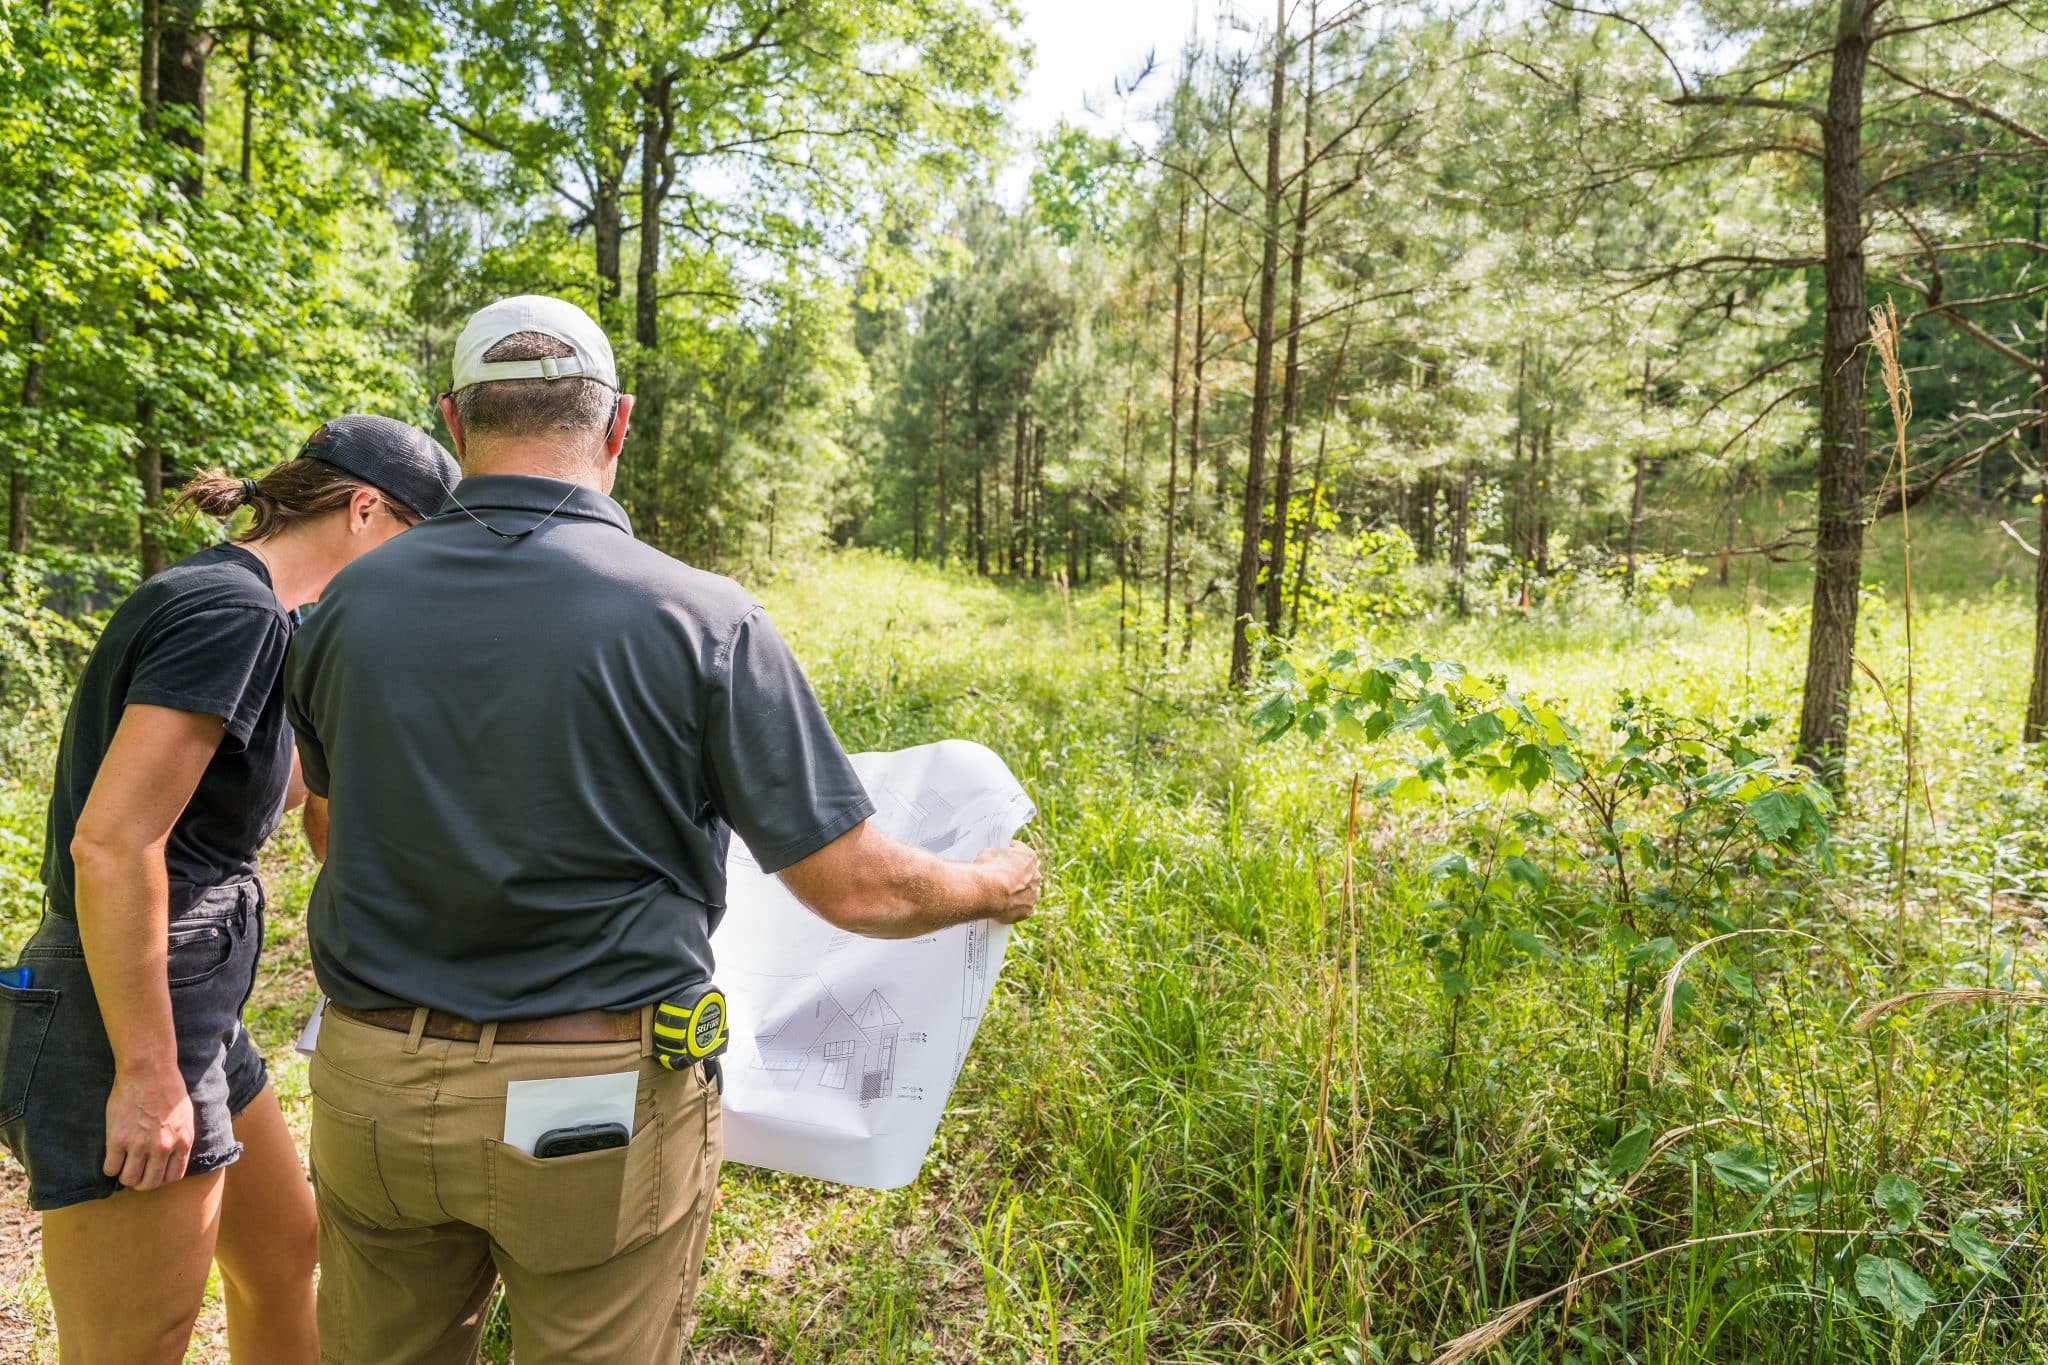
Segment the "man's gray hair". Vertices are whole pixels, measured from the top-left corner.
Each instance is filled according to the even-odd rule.
[[[552,380],[542,378],[499,380],[480,383],[455,391],[453,401],[465,432],[492,436],[530,437],[556,432],[583,432],[603,429],[609,423],[617,396],[611,387],[591,379],[569,377]],[[521,360],[573,356],[573,348],[556,338],[531,331],[510,334],[490,348],[482,358],[487,361]]]

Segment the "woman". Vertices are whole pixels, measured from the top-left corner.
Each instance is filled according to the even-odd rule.
[[[184,488],[176,504],[223,520],[249,505],[255,519],[230,541],[189,556],[146,581],[113,615],[87,663],[66,720],[50,804],[43,872],[48,898],[42,923],[0,991],[0,1138],[29,1171],[31,1205],[43,1212],[43,1258],[64,1362],[182,1361],[213,1259],[222,1267],[230,1349],[237,1362],[314,1362],[314,1203],[263,1062],[241,1024],[261,945],[263,894],[255,876],[257,850],[288,809],[302,801],[279,681],[295,609],[316,599],[341,567],[439,509],[458,475],[448,452],[414,428],[380,417],[349,416],[322,426],[293,459],[254,481],[205,472]]]

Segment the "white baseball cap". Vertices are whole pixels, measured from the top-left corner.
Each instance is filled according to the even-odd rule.
[[[540,295],[520,295],[499,300],[471,314],[456,341],[451,389],[460,390],[476,384],[503,380],[583,377],[617,390],[619,386],[612,347],[598,324],[581,308],[563,299]],[[536,332],[556,339],[573,349],[570,356],[488,361],[483,358],[499,342],[520,332]]]

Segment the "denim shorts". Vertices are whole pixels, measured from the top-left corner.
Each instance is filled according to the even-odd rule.
[[[19,959],[31,975],[26,988],[0,987],[0,1142],[28,1169],[31,1207],[45,1211],[110,1196],[122,1188],[117,1178],[104,1175],[105,1110],[114,1078],[114,1061],[74,918],[49,909]],[[242,1026],[241,1013],[253,986],[263,933],[263,894],[259,882],[250,879],[207,889],[170,921],[168,942],[168,975],[179,1066],[195,1107],[195,1138],[185,1173],[199,1174],[227,1166],[241,1154],[231,1120],[261,1092],[267,1078],[265,1062]]]

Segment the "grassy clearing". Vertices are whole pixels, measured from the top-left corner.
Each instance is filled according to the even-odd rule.
[[[701,1360],[1415,1361],[1534,1296],[1648,1255],[1536,1306],[1476,1358],[1491,1361],[1997,1361],[2037,1359],[2048,1345],[2038,1161],[2048,1114],[2040,1029],[2008,1001],[1909,1006],[1862,1033],[1854,1016],[1895,991],[1958,985],[2040,988],[2047,798],[2036,761],[2016,746],[2031,620],[2022,582],[1921,575],[1918,714],[1937,831],[1913,853],[1905,969],[1891,965],[1899,783],[1895,728],[1874,687],[1859,697],[1857,778],[1838,826],[1839,875],[1741,889],[1729,915],[1742,927],[1799,928],[1812,939],[1754,935],[1706,948],[1684,970],[1692,992],[1654,1079],[1621,1086],[1623,1043],[1643,1057],[1654,1019],[1622,1029],[1623,955],[1598,934],[1557,931],[1557,958],[1499,957],[1463,1006],[1457,1058],[1446,1065],[1447,1004],[1417,937],[1443,917],[1428,870],[1462,817],[1452,802],[1362,803],[1347,857],[1350,780],[1397,770],[1394,753],[1255,740],[1204,641],[1185,666],[1134,633],[1119,659],[1115,589],[1058,597],[944,577],[880,558],[847,555],[789,572],[764,590],[850,748],[893,747],[962,734],[1001,751],[1037,800],[1051,886],[1042,915],[1023,931],[924,1177],[910,1190],[876,1195],[730,1167],[714,1234],[696,1349]],[[1700,586],[1649,614],[1603,608],[1385,626],[1374,648],[1461,659],[1558,703],[1597,742],[1612,693],[1627,686],[1687,712],[1795,716],[1804,587],[1780,565],[1768,590]],[[304,1080],[288,1039],[312,994],[296,919],[307,870],[281,853],[272,950],[252,1023],[296,1112]],[[8,936],[26,933],[39,798],[32,783],[0,788]],[[1899,613],[1873,594],[1862,652],[1881,678],[1900,676]],[[1976,552],[1984,526],[1916,518],[1916,564]],[[24,1278],[2,1301],[48,1346],[39,1290]],[[1904,1266],[1926,1292],[1903,1280],[1870,1283],[1871,1267]]]

